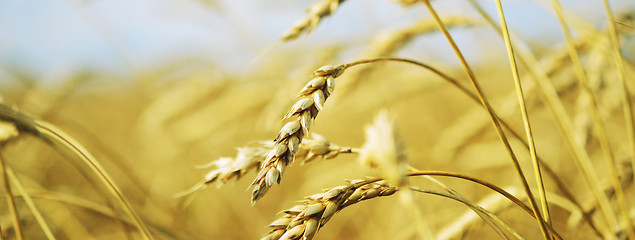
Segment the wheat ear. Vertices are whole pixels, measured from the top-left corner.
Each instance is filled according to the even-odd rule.
[[[261,198],[274,183],[279,183],[282,175],[287,166],[293,161],[303,139],[308,133],[311,126],[312,122],[320,111],[322,111],[324,103],[334,90],[335,78],[342,74],[347,65],[341,65],[336,67],[332,66],[325,66],[315,71],[313,78],[297,95],[298,99],[289,112],[285,115],[284,119],[296,118],[284,125],[274,140],[273,148],[269,152],[261,165],[261,169],[252,184],[254,188],[252,195],[252,203]]]
[[[310,240],[317,233],[318,229],[328,222],[333,215],[340,210],[346,207],[360,202],[364,200],[370,199],[381,196],[388,196],[393,194],[397,191],[397,187],[391,187],[383,183],[374,182],[377,180],[367,180],[363,181],[357,181],[347,186],[341,186],[330,189],[325,192],[308,197],[302,203],[284,211],[285,215],[271,223],[269,227],[273,229],[264,237],[260,240],[293,240],[297,239]]]
[[[336,11],[340,4],[346,0],[323,0],[312,5],[307,9],[307,16],[304,18],[297,21],[291,29],[284,33],[281,39],[284,42],[292,41],[296,39],[301,35],[306,32],[307,34],[316,28],[322,19],[331,15]]]
[[[237,149],[237,154],[234,158],[222,157],[199,168],[216,167],[207,173],[203,180],[191,187],[174,195],[176,197],[183,197],[194,193],[208,185],[214,183],[218,183],[219,187],[233,179],[238,180],[246,174],[259,168],[270,152],[273,148],[273,144],[269,142],[259,142],[259,146],[253,147],[242,147]],[[332,143],[326,138],[320,135],[313,133],[311,138],[304,139],[294,157],[305,163],[318,159],[332,159],[344,153],[357,153],[358,150],[348,147],[341,147]]]

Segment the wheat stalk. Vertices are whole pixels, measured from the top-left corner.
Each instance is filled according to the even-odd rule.
[[[500,0],[497,0],[496,3],[500,22],[501,30],[505,43],[516,89],[520,110],[524,125],[529,150],[537,185],[545,221],[551,226],[551,218],[547,202],[547,198],[539,162],[537,159],[537,151],[535,147],[535,143],[531,126],[528,115],[527,105],[525,101],[525,97],[521,83],[520,77],[513,46],[512,47],[511,39],[504,14],[502,4]],[[544,230],[545,239],[551,239]],[[537,215],[540,212],[536,211]]]
[[[563,8],[558,0],[552,0],[553,8],[558,18],[573,65],[575,68],[576,77],[584,96],[590,103],[590,111],[595,129],[595,133],[610,173],[609,175],[616,191],[618,205],[621,212],[624,216],[627,224],[627,231],[629,239],[635,239],[635,231],[631,227],[633,224],[629,216],[629,205],[623,192],[622,185],[619,180],[614,157],[611,151],[611,147],[608,141],[604,125],[603,124],[597,106],[597,100],[592,90],[589,85],[588,76],[581,61],[580,55],[575,48],[572,35],[569,26],[564,17]],[[617,226],[617,219],[616,215],[612,210],[607,208],[604,212],[604,217],[610,227],[613,228]]]
[[[607,216],[613,215],[610,210],[610,204],[604,195],[602,195],[597,185],[598,179],[593,169],[589,155],[580,144],[577,143],[574,136],[573,126],[561,99],[560,99],[553,83],[548,77],[556,73],[558,69],[567,69],[562,67],[567,61],[576,62],[569,55],[577,50],[578,55],[588,51],[594,46],[598,46],[597,42],[598,34],[595,34],[586,34],[585,38],[575,43],[571,38],[567,37],[567,47],[563,53],[551,54],[558,58],[552,58],[544,66],[551,69],[542,71],[543,67],[540,66],[531,52],[527,51],[519,55],[519,60],[526,65],[529,72],[533,77],[538,88],[537,92],[543,101],[554,116],[560,130],[564,135],[568,145],[574,155],[574,162],[581,170],[585,179],[590,187],[602,210],[604,218],[610,220]],[[493,21],[483,9],[479,5],[475,0],[469,0],[473,6],[487,21],[495,29],[502,34]],[[589,214],[584,213],[584,216],[593,229],[598,235],[610,235],[606,230],[601,234],[599,229],[594,225]],[[563,192],[570,199],[578,205],[573,195]],[[566,76],[567,82],[573,78]],[[569,87],[578,87],[573,85]],[[553,9],[560,9],[556,7]]]
[[[446,39],[451,46],[462,66],[472,85],[478,94],[481,104],[485,107],[499,137],[501,141],[504,145],[509,156],[520,179],[526,194],[527,194],[531,207],[534,212],[544,238],[547,239],[551,239],[546,230],[547,227],[543,220],[525,176],[514,152],[503,130],[500,122],[493,111],[488,99],[484,97],[484,95],[479,83],[476,80],[474,73],[453,38],[449,33],[445,25],[434,8],[432,6],[429,0],[422,0],[429,12],[434,18],[439,28],[446,38]]]
[[[20,218],[15,201],[15,197],[12,190],[8,175],[9,170],[6,165],[5,160],[2,154],[0,152],[0,171],[3,181],[3,187],[6,195],[7,203],[8,207],[10,211],[16,239],[20,240],[23,239],[23,235],[22,226],[20,222]],[[13,139],[19,137],[19,133],[18,128],[14,124],[10,122],[0,121],[0,151],[4,145]],[[1,231],[0,235],[3,235]]]
[[[145,224],[134,210],[120,189],[110,176],[96,159],[77,141],[55,126],[42,120],[36,120],[19,111],[15,110],[4,104],[0,104],[0,120],[4,120],[13,123],[18,131],[31,134],[52,147],[62,155],[67,156],[67,152],[72,153],[74,158],[87,165],[111,193],[114,198],[122,205],[124,211],[132,218],[135,225],[139,230],[142,238],[150,240],[153,238],[150,232]]]
[[[6,173],[8,177],[8,180],[14,184],[17,190],[33,216],[42,230],[47,239],[51,240],[55,240],[56,238],[47,223],[40,211],[33,200],[30,193],[26,191],[26,190],[21,181],[17,177],[15,173],[10,168],[6,168]]]
[[[356,181],[347,186],[341,186],[330,189],[322,193],[307,197],[301,204],[284,211],[285,215],[271,223],[269,227],[273,229],[264,237],[260,240],[292,240],[296,239],[311,240],[320,227],[328,222],[335,213],[346,207],[360,202],[364,200],[370,199],[382,196],[388,196],[395,193],[398,189],[374,180],[365,180],[361,181]]]

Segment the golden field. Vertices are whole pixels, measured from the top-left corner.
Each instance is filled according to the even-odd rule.
[[[633,183],[633,156],[635,149],[632,112],[635,72],[635,62],[617,53],[634,52],[626,40],[634,33],[632,15],[617,11],[599,28],[575,22],[574,13],[556,14],[576,34],[551,46],[534,47],[511,33],[519,70],[511,69],[499,24],[490,25],[483,17],[440,16],[452,37],[456,29],[469,29],[482,54],[468,59],[469,68],[459,62],[432,15],[434,8],[426,8],[419,2],[422,19],[413,19],[411,25],[362,42],[315,46],[311,49],[296,47],[292,43],[314,35],[296,27],[299,40],[286,34],[281,43],[289,45],[273,47],[238,74],[192,61],[169,61],[161,68],[139,71],[133,79],[101,71],[81,71],[53,84],[32,79],[18,71],[9,71],[9,79],[1,82],[0,93],[4,102],[0,111],[0,152],[3,164],[3,197],[0,223],[3,239],[259,239],[277,227],[267,227],[304,198],[358,179],[388,178],[384,186],[397,192],[339,205],[335,215],[316,230],[314,239],[541,239],[632,239],[635,202]],[[253,182],[260,168],[271,166],[260,163],[244,169],[239,178],[221,166],[208,164],[226,156],[235,161],[239,147],[263,147],[262,140],[270,143],[287,123],[304,115],[316,120],[276,142],[292,149],[289,138],[296,137],[306,144],[317,133],[335,146],[353,149],[328,159],[318,158],[304,164],[301,155],[280,170],[280,184],[274,183],[261,198],[252,203]],[[538,182],[544,183],[552,231],[549,235],[525,209],[491,189],[459,177],[405,177],[407,173],[432,171],[468,176],[504,189],[531,208],[517,170],[489,115],[479,100],[471,79],[475,80],[492,110],[512,130],[501,127],[540,211],[544,214]],[[298,100],[316,101],[312,95],[295,97],[310,80],[320,78],[335,82],[334,90],[319,108],[315,102],[288,119],[282,120]],[[415,65],[401,60],[412,52],[402,52],[416,39],[433,36],[442,37],[437,47],[453,60],[413,58]],[[397,148],[365,147],[377,115],[385,110],[394,123],[386,130],[396,136],[380,141]],[[537,181],[522,114],[513,75],[519,75],[537,157],[543,166],[541,180]],[[336,14],[345,1],[319,1],[328,7],[308,12],[308,28],[316,28],[321,20]],[[377,60],[343,69],[344,73],[313,73],[325,65],[336,66],[365,59]],[[358,158],[371,148],[381,152],[372,164]],[[288,153],[293,159],[293,149],[266,158],[265,164]],[[306,224],[325,210],[298,220]],[[229,174],[213,180],[206,173]],[[499,38],[489,42],[479,31]],[[302,239],[302,233],[298,236],[284,235],[290,239]],[[307,204],[322,204],[326,197]],[[330,91],[321,85],[316,91]],[[300,143],[300,151],[309,147]],[[272,151],[270,145],[263,158]]]

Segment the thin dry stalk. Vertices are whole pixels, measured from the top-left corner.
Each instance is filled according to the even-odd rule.
[[[500,122],[497,118],[489,102],[484,96],[479,83],[477,82],[474,74],[466,60],[442,21],[428,0],[423,0],[423,2],[430,13],[434,18],[438,26],[448,41],[464,69],[473,86],[477,92],[482,105],[485,107],[499,137],[503,144],[504,144],[522,184],[531,206],[535,214],[544,238],[547,239],[551,239],[547,231],[547,226],[543,220],[532,193],[529,187],[525,176],[507,138],[502,129]]]
[[[60,207],[55,209],[57,214],[52,214],[46,215],[49,221],[54,227],[57,230],[56,233],[64,235],[67,239],[90,239],[94,237],[74,212],[72,212],[72,208]],[[69,196],[69,198],[83,199],[81,201],[89,201],[80,197],[63,194],[58,192],[48,192],[45,190],[38,190],[43,188],[39,183],[23,176],[22,181],[32,187],[28,191],[28,195],[34,199],[51,200],[51,201],[65,204],[69,204],[69,203],[60,199],[56,199],[55,197],[47,198],[42,195],[58,196]],[[107,207],[102,205],[103,209],[108,209],[108,211],[113,212],[113,218],[121,217],[121,214],[115,213],[111,206]],[[22,196],[27,203],[26,196]],[[131,223],[130,226],[135,227]]]
[[[472,182],[488,188],[500,194],[511,201],[516,205],[520,207],[527,213],[535,219],[540,218],[540,215],[535,215],[531,208],[525,204],[525,203],[506,191],[499,187],[493,184],[477,178],[461,174],[449,172],[439,171],[417,171],[409,172],[408,176],[442,176],[455,178],[464,180]],[[555,239],[562,239],[556,231],[548,224],[544,223],[550,235]]]
[[[530,124],[524,95],[519,76],[517,63],[507,25],[503,10],[501,1],[497,0],[496,2],[499,19],[501,23],[501,31],[503,34],[512,71],[522,117],[524,125],[526,131],[527,141],[536,179],[544,216],[545,221],[551,226],[551,219],[547,202],[547,198],[539,162],[537,159],[537,155],[533,135]]]
[[[618,34],[616,24],[617,20],[614,16],[609,3],[607,0],[603,0],[603,4],[609,21],[609,30],[608,34],[610,39],[611,44],[610,44],[613,51],[613,55],[614,63],[617,69],[618,77],[622,86],[622,103],[629,143],[631,153],[631,166],[635,172],[635,121],[633,118],[633,113],[630,95],[626,84],[624,62],[620,49],[620,45],[618,41]]]
[[[140,232],[143,239],[151,240],[153,237],[145,224],[139,216],[134,210],[132,206],[118,186],[97,160],[81,145],[75,140],[65,133],[51,124],[40,120],[36,122],[38,129],[38,131],[42,133],[43,137],[47,142],[51,142],[53,147],[57,147],[57,143],[70,151],[85,164],[94,172],[106,187],[111,194],[117,199],[122,206],[125,212],[132,218],[135,225]],[[62,149],[57,150],[62,153]]]
[[[603,212],[604,215],[609,216],[612,212],[610,204],[606,196],[602,194],[598,185],[599,178],[594,168],[589,155],[581,144],[575,140],[573,123],[567,113],[565,108],[559,98],[557,92],[551,84],[546,78],[538,77],[540,78],[535,78],[540,91],[538,91],[540,97],[547,103],[546,105],[551,112],[555,116],[558,128],[563,136],[565,137],[566,143],[574,157],[574,162],[578,168],[582,173],[582,175],[593,194]],[[603,235],[611,234],[603,230]],[[586,220],[591,224],[590,218],[586,215],[585,217],[590,219]],[[571,195],[570,199],[574,199]],[[598,229],[599,231],[603,229]]]
[[[455,218],[452,223],[442,228],[439,232],[434,239],[443,240],[456,239],[466,231],[469,226],[474,224],[478,220],[479,216],[474,210],[468,210],[459,217]],[[501,196],[497,193],[493,193],[480,200],[476,205],[495,213],[501,210],[506,207],[510,204],[505,198]],[[506,191],[512,194],[516,194],[515,193],[514,189],[507,189]]]
[[[600,192],[597,184],[599,179],[592,166],[590,158],[588,154],[581,145],[576,142],[573,135],[573,125],[555,88],[553,82],[549,77],[564,64],[557,64],[564,62],[565,58],[570,59],[568,49],[555,54],[551,54],[552,57],[546,63],[546,67],[551,68],[543,71],[542,68],[531,51],[520,48],[519,60],[525,65],[532,77],[539,91],[536,92],[554,116],[558,127],[561,133],[565,136],[566,142],[574,156],[574,162],[582,172],[584,178],[591,189],[595,198],[600,204],[601,210],[610,209],[610,204],[607,198]],[[502,35],[501,31],[489,16],[475,0],[469,0],[469,2],[496,31]],[[578,41],[574,47],[580,53],[588,51],[594,43],[590,38],[586,38],[582,41]],[[590,215],[585,212],[584,217],[598,236],[613,234],[603,229],[598,229],[593,222]],[[575,198],[566,188],[562,187],[561,181],[556,181],[556,183],[567,198],[576,204],[582,212],[582,207]]]
[[[271,223],[269,227],[273,229],[264,237],[260,240],[294,240],[299,239],[308,240],[312,239],[319,229],[328,222],[335,213],[349,206],[365,200],[371,199],[382,196],[388,196],[394,194],[398,188],[389,186],[384,183],[380,183],[375,180],[364,180],[353,182],[347,186],[341,186],[330,189],[325,192],[307,197],[301,204],[284,211],[285,215]]]
[[[612,68],[610,58],[611,53],[605,48],[610,44],[607,37],[596,40],[597,45],[593,47],[592,51],[584,57],[588,60],[588,67],[586,68],[588,77],[588,85],[596,93],[598,108],[598,113],[601,119],[608,119],[622,103],[620,97],[623,85],[618,81],[612,81],[617,75],[614,68]],[[574,117],[575,130],[577,134],[578,142],[586,146],[593,137],[593,120],[588,110],[591,106],[592,102],[588,101],[584,94],[580,94],[576,100],[576,114]]]
[[[621,164],[619,169],[621,170],[619,177],[623,187],[627,188],[632,186],[634,178],[633,171],[630,161],[623,161]],[[612,183],[607,183],[605,182],[601,188],[601,191],[609,198],[615,197],[616,192],[614,188]],[[589,201],[584,204],[585,211],[591,214],[596,212],[598,209],[598,205],[597,200],[593,199],[589,199]]]
[[[48,201],[83,209],[108,218],[111,218],[123,223],[127,227],[135,227],[135,224],[133,220],[119,213],[110,206],[98,202],[94,202],[84,198],[63,193],[44,190],[34,182],[30,182],[30,185],[35,185],[34,188],[28,189],[29,197],[21,194],[24,199],[30,198]],[[64,212],[54,216],[48,216],[54,218],[49,220],[54,224],[64,222],[59,220],[64,219],[73,223],[70,227],[68,224],[59,224],[57,227],[63,230],[70,239],[85,239],[94,238],[83,226],[82,222],[72,217],[74,215],[69,210],[69,208],[58,208],[57,211]],[[153,233],[158,234],[161,239],[188,239],[186,238],[175,234],[164,228],[157,226],[151,226]],[[64,216],[70,218],[68,219],[64,218]]]
[[[143,239],[153,239],[148,229],[141,219],[133,209],[132,206],[125,197],[120,189],[101,165],[86,149],[75,140],[65,133],[53,125],[41,120],[36,120],[19,111],[15,110],[4,104],[0,104],[0,119],[13,123],[20,132],[28,133],[38,138],[58,151],[60,154],[65,155],[66,151],[72,152],[77,159],[89,167],[98,177],[114,197],[122,205],[125,212],[132,218],[135,225],[139,230]]]
[[[2,176],[3,182],[3,186],[6,196],[7,201],[11,215],[16,237],[19,240],[23,239],[22,226],[20,222],[20,217],[15,202],[15,197],[13,193],[11,187],[11,183],[8,174],[9,170],[6,165],[5,160],[1,152],[0,153],[0,169]],[[19,136],[19,132],[15,125],[9,122],[0,121],[0,151],[4,145],[11,140],[16,138]],[[0,231],[0,236],[4,236],[4,233]]]
[[[44,233],[47,239],[52,240],[56,239],[49,226],[39,210],[35,204],[30,194],[26,190],[24,186],[11,169],[7,169],[7,173],[10,181],[15,184],[16,188],[33,215],[36,220]]]
[[[284,119],[289,119],[295,117],[295,119],[284,125],[274,140],[273,146],[272,150],[268,153],[255,180],[251,184],[254,188],[252,194],[252,203],[263,197],[270,187],[275,183],[280,183],[281,177],[288,165],[294,161],[296,154],[303,139],[308,133],[313,121],[319,112],[322,111],[325,101],[333,93],[335,82],[335,78],[341,75],[347,66],[341,65],[337,67],[329,66],[325,66],[315,71],[313,78],[298,94],[299,100],[295,103],[290,111],[285,115]]]
[[[346,0],[323,0],[312,5],[307,9],[307,16],[304,18],[297,21],[292,28],[287,31],[281,38],[281,41],[285,42],[292,41],[296,39],[304,33],[308,34],[315,29],[320,22],[325,18],[331,15],[338,9],[339,5]]]
[[[410,186],[410,190],[417,192],[435,195],[445,197],[462,203],[468,207],[473,211],[484,221],[497,232],[500,237],[507,240],[511,239],[503,230],[503,228],[512,235],[515,239],[524,240],[525,238],[520,235],[517,231],[499,217],[490,211],[470,201],[457,193],[453,191],[447,191],[448,193],[432,190],[426,189]]]
[[[619,180],[615,161],[599,114],[597,109],[594,95],[588,84],[588,80],[581,62],[580,57],[574,46],[570,30],[564,16],[562,6],[558,0],[553,0],[553,6],[564,34],[571,59],[576,70],[576,77],[584,95],[590,103],[590,111],[596,132],[604,157],[609,169],[611,180],[616,190],[618,203],[620,209],[626,220],[627,226],[628,237],[635,240],[635,230],[633,230],[629,212],[629,207],[623,192],[621,184]],[[609,214],[605,217],[610,226],[617,226],[617,219],[612,211],[605,210],[605,214]]]
[[[7,172],[7,167],[5,164],[5,160],[1,153],[0,156],[0,171],[2,172],[3,182],[3,187],[5,191],[7,201],[11,215],[12,223],[13,221],[13,226],[16,237],[16,239],[20,240],[24,239],[23,236],[22,225],[21,225],[19,213],[17,209],[15,201],[15,197],[11,189],[10,183]],[[2,232],[0,235],[4,235]]]
[[[463,214],[441,230],[439,234],[437,234],[435,239],[455,239],[469,230],[480,217],[473,210],[468,210]],[[550,197],[549,199],[549,203],[559,207],[569,212],[573,222],[579,222],[583,214],[578,208],[575,203],[572,202],[563,196],[553,192],[548,192]],[[503,211],[513,205],[513,202],[508,201],[498,193],[493,193],[483,198],[477,205],[489,210],[490,211],[495,213]],[[511,186],[504,189],[509,193],[515,195],[519,190],[519,188]],[[568,226],[571,228],[578,228],[573,224]],[[518,200],[523,200],[522,198]]]

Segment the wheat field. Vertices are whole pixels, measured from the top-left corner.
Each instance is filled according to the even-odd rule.
[[[435,7],[443,1],[388,1],[418,14],[405,25],[377,30],[373,36],[356,41],[327,44],[301,43],[328,31],[320,31],[322,22],[337,20],[338,11],[352,0],[318,0],[298,9],[297,22],[284,23],[289,27],[256,58],[243,63],[244,71],[235,72],[190,61],[176,61],[155,69],[144,70],[132,79],[100,70],[78,71],[55,83],[42,81],[16,69],[5,68],[0,81],[0,159],[2,175],[0,223],[2,239],[454,239],[635,239],[635,201],[634,180],[635,133],[633,115],[635,67],[632,39],[635,28],[632,9],[613,9],[608,1],[601,2],[601,24],[592,24],[557,0],[544,1],[560,31],[558,41],[549,45],[532,42],[507,25],[506,1],[460,1],[461,6],[474,14],[447,14]],[[434,52],[443,57],[417,56],[423,52]]]

